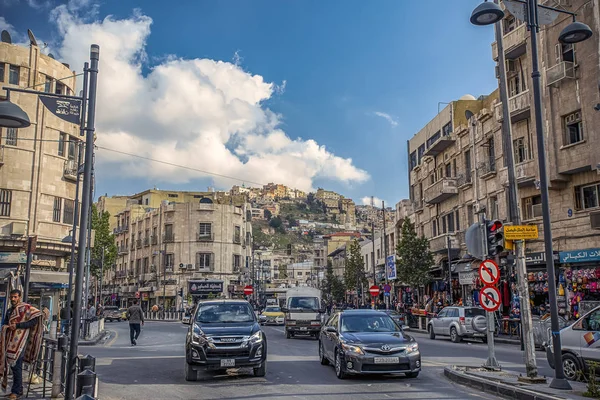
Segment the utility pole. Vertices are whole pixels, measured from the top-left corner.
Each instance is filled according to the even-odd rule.
[[[371,234],[372,242],[372,253],[371,255],[372,263],[373,285],[377,285],[376,275],[375,256],[375,234],[374,221],[372,217],[371,218],[371,228],[372,236]],[[371,196],[371,204],[372,210],[370,211],[374,211],[374,198],[375,197]],[[372,301],[372,308],[375,309],[375,303],[373,298]],[[373,213],[370,214],[373,215]]]
[[[452,277],[451,256],[451,239],[449,234],[448,233],[446,237],[447,241],[447,247],[448,267],[449,271],[448,272],[448,291],[449,295],[448,299],[451,306],[453,303],[452,282]]]
[[[502,125],[502,144],[508,177],[508,220],[517,226],[521,222],[518,205],[518,190],[516,182],[510,115],[505,63],[504,57],[502,20],[495,24],[495,38],[497,43],[499,75],[499,92],[502,105],[503,120]],[[541,380],[545,382],[545,378],[539,378],[536,361],[532,319],[526,275],[525,241],[519,240],[514,242],[514,250],[516,257],[516,267],[518,279],[518,288],[520,300],[520,306],[522,329],[522,342],[524,346],[525,366],[528,379]]]
[[[104,267],[105,251],[105,247],[103,247],[102,250],[101,266],[100,279],[100,283],[99,298],[100,300],[99,302],[102,306],[104,302],[103,299],[102,291],[103,283]]]
[[[163,266],[163,298],[162,303],[163,309],[163,313],[166,307],[166,279],[167,259],[167,241],[164,242],[163,261],[164,259]]]
[[[387,262],[388,250],[386,232],[386,222],[385,207],[385,203],[386,202],[382,201],[382,211],[383,223],[382,244],[382,250],[384,257],[383,256],[384,262],[384,273],[385,281],[386,285],[388,285]],[[387,296],[384,294],[386,309],[389,309],[389,295]]]

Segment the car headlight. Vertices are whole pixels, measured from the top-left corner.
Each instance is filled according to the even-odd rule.
[[[408,354],[413,353],[418,351],[419,349],[418,343],[414,342],[416,343],[410,343],[406,349],[406,353]]]
[[[214,348],[213,339],[209,337],[208,338],[198,325],[194,324],[192,334],[192,342],[196,344],[201,345],[207,344],[209,347]]]
[[[263,338],[262,337],[262,332],[260,331],[258,331],[251,336],[250,335],[249,342],[252,343],[258,343],[262,342]]]
[[[342,343],[342,346],[343,350],[358,354],[363,355],[364,355],[364,353],[362,349],[358,346]]]

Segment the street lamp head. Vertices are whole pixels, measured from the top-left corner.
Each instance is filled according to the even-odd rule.
[[[491,2],[487,2],[487,0],[475,8],[470,18],[470,22],[475,25],[483,26],[484,25],[490,25],[495,23],[501,20],[505,16],[504,12],[498,4]]]
[[[0,127],[15,128],[25,128],[31,125],[28,115],[17,105],[13,103],[9,100],[0,101]]]
[[[559,36],[559,42],[566,44],[572,44],[581,42],[586,40],[593,35],[592,31],[589,26],[581,22],[574,21],[562,30]]]

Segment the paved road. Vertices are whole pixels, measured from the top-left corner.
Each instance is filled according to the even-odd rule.
[[[251,370],[230,371],[225,375],[210,373],[201,374],[201,382],[186,382],[183,375],[184,357],[183,343],[187,326],[177,323],[150,322],[145,325],[137,347],[129,346],[127,322],[107,324],[107,328],[112,330],[117,334],[102,346],[80,348],[82,352],[97,356],[97,372],[100,378],[100,396],[104,399],[129,399],[133,398],[156,399],[172,398],[177,399],[282,399],[286,398],[309,399],[461,399],[496,399],[490,395],[473,391],[451,383],[443,377],[443,366],[455,363],[481,363],[485,357],[485,347],[480,344],[454,344],[447,340],[431,341],[420,334],[415,335],[421,346],[423,354],[423,372],[415,379],[393,376],[380,378],[357,377],[342,381],[337,379],[332,367],[319,365],[316,341],[312,339],[285,339],[282,327],[265,327],[269,343],[268,372],[266,377],[258,378],[251,375]],[[501,363],[517,367],[521,357],[518,349],[499,345],[498,356]]]

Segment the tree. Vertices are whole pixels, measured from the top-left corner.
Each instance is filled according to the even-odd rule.
[[[287,279],[288,277],[287,269],[287,265],[283,264],[282,264],[278,266],[279,275],[279,279]]]
[[[430,269],[434,262],[433,256],[429,249],[429,242],[427,238],[423,236],[419,237],[417,235],[414,226],[409,219],[405,219],[402,228],[402,234],[398,242],[396,249],[397,258],[396,263],[398,281],[407,285],[413,288],[417,288],[426,284],[431,280]]]
[[[327,262],[324,279],[321,285],[321,289],[329,300],[343,301],[345,297],[346,289],[344,282],[340,278],[334,274],[332,262],[329,258]]]
[[[312,206],[315,201],[315,194],[311,192],[307,194],[307,200],[306,200],[309,207]]]
[[[361,247],[357,239],[354,239],[350,244],[346,253],[346,260],[344,274],[344,281],[348,289],[352,290],[356,290],[362,286],[368,284],[366,277],[365,278],[364,261],[361,252]]]
[[[272,215],[271,211],[270,211],[266,209],[264,211],[264,216],[267,221],[270,221],[272,217]]]
[[[280,217],[278,216],[271,218],[269,224],[272,227],[276,229],[280,228],[282,225],[282,221]]]
[[[113,236],[110,230],[110,213],[106,211],[100,214],[95,204],[92,204],[92,212],[91,227],[95,232],[94,246],[91,250],[91,257],[90,270],[91,274],[97,278],[99,278],[101,273],[102,259],[102,253],[104,248],[104,270],[108,269],[115,263],[117,256],[117,247]]]
[[[332,296],[335,301],[340,302],[344,301],[346,292],[346,288],[344,283],[339,277],[335,276],[334,275],[332,282],[332,293],[331,291]]]
[[[324,293],[326,296],[330,296],[332,291],[332,282],[335,275],[334,275],[332,262],[329,258],[327,261],[327,265],[325,271],[324,278],[321,285],[321,289]]]

